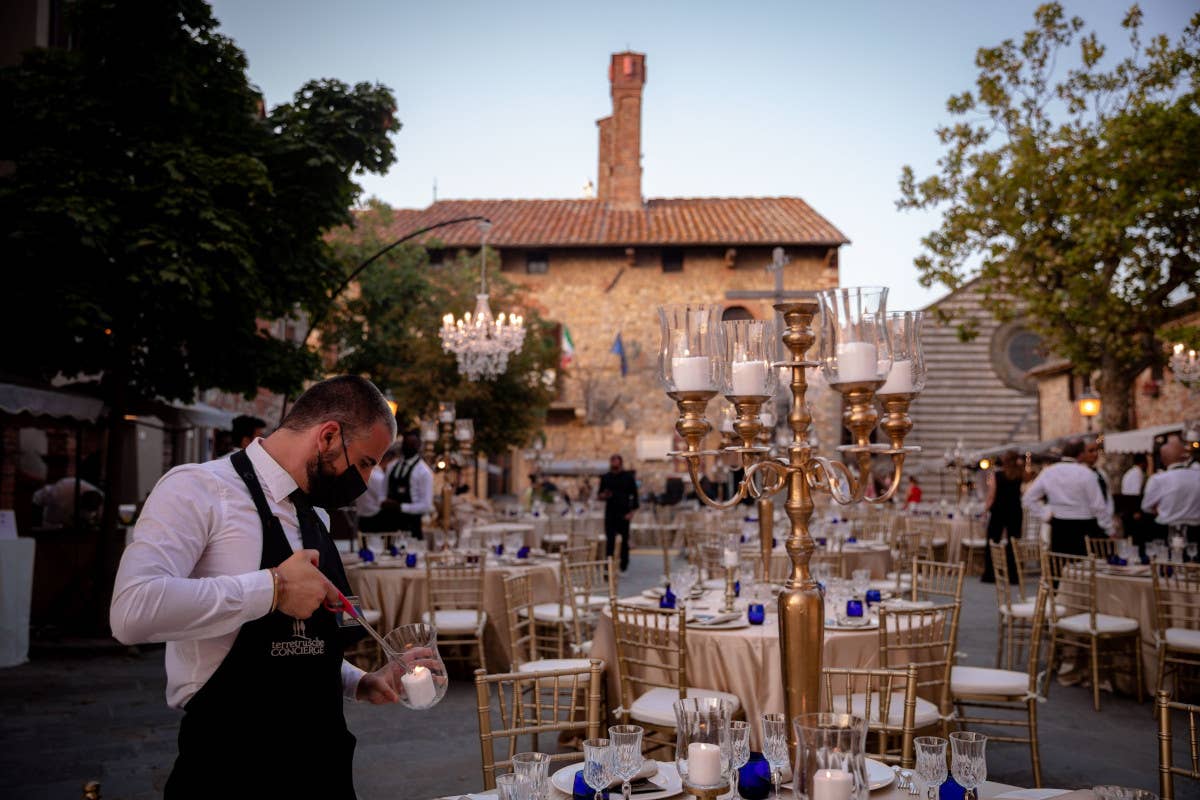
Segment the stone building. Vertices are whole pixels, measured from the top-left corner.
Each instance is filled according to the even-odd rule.
[[[641,106],[646,74],[645,55],[626,51],[612,56],[609,73],[614,113],[599,121],[599,162],[595,196],[581,199],[517,200],[441,200],[424,209],[396,211],[396,234],[463,215],[486,215],[493,223],[487,243],[499,252],[504,274],[527,289],[532,302],[544,317],[564,326],[575,346],[574,357],[559,379],[560,393],[547,418],[546,449],[562,460],[598,461],[620,451],[648,490],[661,491],[663,478],[680,468],[664,458],[673,445],[674,406],[665,396],[656,378],[659,332],[656,305],[688,301],[723,303],[728,317],[771,318],[776,278],[765,269],[775,247],[782,247],[789,262],[783,270],[784,297],[796,298],[839,283],[838,251],[849,239],[800,198],[643,198],[641,191]],[[479,231],[472,222],[441,229],[425,243],[450,249],[479,248]],[[835,441],[832,400],[814,402],[823,442]],[[513,461],[509,489],[520,490],[527,468]],[[620,356],[612,351],[620,333],[628,371],[622,375]],[[722,400],[709,407],[714,414]]]
[[[913,473],[921,477],[924,500],[955,499],[960,476],[955,468],[946,466],[957,448],[965,455],[1011,443],[1036,441],[1039,429],[1037,382],[1026,373],[1045,361],[1040,338],[1019,320],[1001,324],[985,306],[982,296],[973,281],[926,307],[922,341],[927,365],[927,385],[910,410],[915,426],[910,441],[924,449],[913,460]],[[968,323],[977,334],[966,342],[959,336],[959,324]]]

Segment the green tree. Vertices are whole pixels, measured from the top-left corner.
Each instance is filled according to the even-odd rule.
[[[71,48],[32,50],[16,65],[0,72],[0,218],[5,220],[0,256],[5,268],[5,312],[0,319],[5,371],[43,380],[59,375],[95,386],[106,402],[113,430],[138,399],[191,400],[198,388],[214,387],[253,395],[259,386],[292,392],[316,372],[318,358],[299,346],[267,337],[259,322],[323,307],[342,275],[323,234],[346,220],[358,190],[355,173],[384,171],[392,161],[393,97],[386,87],[325,80],[309,82],[289,102],[266,113],[261,96],[247,81],[245,55],[224,35],[203,0],[77,0],[67,6]],[[111,481],[120,474],[120,437],[111,437],[106,471]],[[116,503],[107,503],[106,527],[112,530]]]
[[[320,326],[321,343],[337,355],[336,370],[368,376],[396,399],[400,418],[431,417],[439,400],[454,400],[458,415],[475,420],[475,450],[495,457],[511,446],[524,446],[540,427],[554,392],[542,378],[555,366],[558,345],[552,325],[543,320],[524,298],[518,287],[498,273],[496,252],[487,249],[489,301],[494,313],[523,309],[527,331],[524,347],[509,359],[507,371],[493,380],[471,382],[459,374],[454,356],[444,352],[438,333],[444,313],[460,315],[474,307],[479,278],[479,253],[460,252],[455,260],[431,268],[426,250],[418,245],[400,245],[366,268]],[[330,238],[345,275],[356,267],[406,231],[395,230],[393,209],[374,201],[356,219],[354,228],[343,228]]]
[[[945,151],[936,174],[919,181],[906,165],[900,181],[900,209],[944,209],[940,227],[922,239],[925,252],[915,260],[924,286],[940,282],[953,289],[974,278],[1001,319],[1024,313],[1054,351],[1086,373],[1097,372],[1105,429],[1122,430],[1130,426],[1131,386],[1141,371],[1165,357],[1157,333],[1163,326],[1197,309],[1200,205],[1200,13],[1173,42],[1161,34],[1142,46],[1140,10],[1135,5],[1123,19],[1132,53],[1106,69],[1103,64],[1106,49],[1078,18],[1067,19],[1058,2],[1037,8],[1034,27],[1020,40],[978,50],[976,90],[951,97],[946,107],[957,121],[936,130]],[[1074,63],[1060,76],[1056,66]]]

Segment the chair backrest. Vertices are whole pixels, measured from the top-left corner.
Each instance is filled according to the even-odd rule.
[[[1010,545],[1013,549],[1017,567],[1018,589],[1020,599],[1023,603],[1036,594],[1038,583],[1037,576],[1041,576],[1041,562],[1042,544],[1036,533],[1032,536],[1026,535],[1018,538],[1010,539]]]
[[[1086,537],[1086,548],[1089,556],[1095,558],[1100,558],[1106,560],[1117,553],[1117,540],[1106,536],[1101,537]]]
[[[846,578],[845,557],[841,550],[831,551],[818,547],[812,554],[809,565],[811,569],[815,567],[822,567],[826,569],[829,577]],[[790,560],[786,565],[786,570],[782,578],[786,581],[790,577],[791,571]]]
[[[883,668],[893,670],[916,666],[918,679],[917,692],[936,704],[943,715],[950,713],[950,673],[955,659],[960,603],[944,603],[915,608],[890,608],[885,604],[880,606],[879,628],[880,634],[880,663]]]
[[[1157,562],[1151,565],[1157,632],[1160,639],[1165,638],[1168,628],[1200,629],[1200,564]]]
[[[569,535],[573,529],[573,517],[569,515],[562,515],[555,513],[550,513],[546,519],[546,528],[547,534],[556,535]]]
[[[1008,569],[1008,545],[1003,542],[989,541],[988,545],[994,570],[995,588],[999,608],[1006,612],[1011,612],[1011,592]]]
[[[939,562],[930,560],[914,559],[912,563],[912,577],[911,600],[934,600],[938,602],[951,602],[961,603],[965,570],[965,565],[961,562]]]
[[[479,733],[484,790],[495,789],[495,775],[511,770],[512,758],[518,751],[518,737],[576,732],[580,739],[600,737],[602,670],[600,659],[592,659],[587,667],[537,672],[517,672],[489,675],[482,669],[475,671]],[[555,768],[553,764],[580,760],[581,753],[574,751],[551,755],[551,773]],[[496,752],[498,745],[502,755],[497,759]]]
[[[568,547],[563,548],[560,552],[561,561],[565,568],[566,564],[582,561],[587,561],[592,559],[593,552],[591,546],[583,547]]]
[[[821,678],[821,707],[825,710],[859,716],[867,720],[869,731],[877,733],[878,750],[872,756],[888,763],[899,763],[902,767],[911,768],[914,763],[913,742],[918,681],[917,666],[911,664],[902,670],[840,668],[823,668]],[[890,746],[889,738],[894,735],[900,735],[899,748]],[[856,695],[862,698],[862,706],[856,708]],[[900,715],[894,713],[897,701],[901,704]],[[901,722],[895,723],[898,715]]]
[[[532,579],[529,573],[508,576],[503,580],[506,608],[506,625],[511,657],[511,666],[515,669],[521,665],[538,659],[555,652],[556,644],[552,638],[545,635],[546,628],[535,623],[533,609],[535,604]]]
[[[686,697],[687,680],[686,631],[683,609],[670,610],[623,603],[614,601],[612,606],[615,646],[618,662],[623,707],[630,708],[634,700],[649,688],[662,687],[678,691],[680,700]]]
[[[1200,706],[1171,701],[1166,691],[1159,691],[1156,696],[1155,708],[1158,724],[1160,800],[1174,800],[1174,776],[1178,775],[1200,782]],[[1189,744],[1187,751],[1190,755],[1190,768],[1173,766],[1172,740],[1173,736],[1171,715],[1173,711],[1179,711],[1186,715]],[[1186,796],[1193,796],[1190,790]]]
[[[1043,647],[1050,637],[1046,635],[1048,631],[1046,623],[1049,603],[1052,593],[1048,581],[1039,582],[1034,602],[1034,612],[1031,622],[1032,626],[1027,669],[1029,678],[1028,693],[1044,699],[1048,692],[1048,683],[1051,678],[1049,670],[1048,658],[1043,659]]]
[[[430,612],[441,610],[470,609],[476,610],[479,617],[483,614],[485,560],[481,554],[474,564],[467,563],[462,553],[445,552],[441,553],[427,553],[425,557],[426,571],[426,598]]]
[[[1045,550],[1042,554],[1042,578],[1051,588],[1048,608],[1049,617],[1053,625],[1059,618],[1087,612],[1090,616],[1089,629],[1095,630],[1096,600],[1095,560],[1089,556],[1061,553]]]
[[[562,582],[564,599],[571,607],[570,617],[573,625],[574,643],[580,644],[591,639],[592,631],[602,609],[616,600],[616,575],[612,558],[585,561],[564,562]]]
[[[915,530],[908,530],[896,536],[894,558],[898,563],[907,565],[914,558],[930,561],[934,560],[933,535],[932,529],[927,528]]]

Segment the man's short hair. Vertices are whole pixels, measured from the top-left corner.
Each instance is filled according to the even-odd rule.
[[[313,385],[296,400],[281,424],[281,428],[296,431],[305,430],[328,421],[336,421],[342,426],[346,437],[380,423],[387,425],[394,438],[396,431],[396,421],[383,395],[371,381],[355,375],[343,375],[324,380]]]
[[[234,418],[231,425],[231,436],[234,443],[240,444],[243,438],[252,438],[256,436],[257,431],[266,427],[266,422],[262,419],[254,416],[246,415],[241,415]]]
[[[1148,464],[1148,459],[1146,454],[1140,452],[1134,454],[1132,460],[1133,464],[1144,467]]]
[[[1063,445],[1062,452],[1064,457],[1076,459],[1084,452],[1085,446],[1084,441],[1079,438],[1071,438]]]

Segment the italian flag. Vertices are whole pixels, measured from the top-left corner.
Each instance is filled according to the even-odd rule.
[[[575,349],[569,330],[566,325],[563,324],[560,344],[561,350],[560,367],[564,369],[568,368],[574,359]]]

